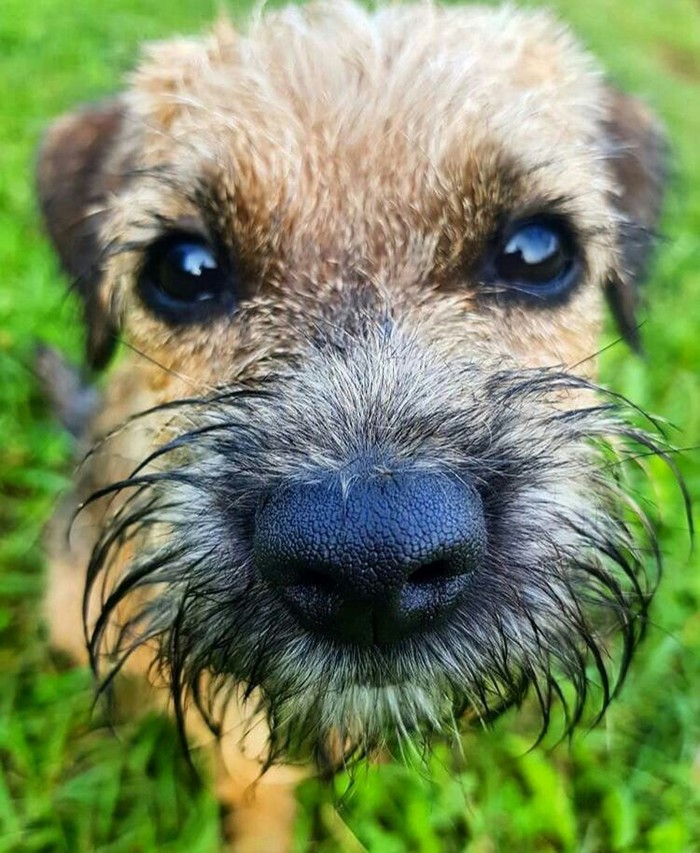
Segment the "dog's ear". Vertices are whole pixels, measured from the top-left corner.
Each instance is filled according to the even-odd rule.
[[[641,350],[641,345],[636,311],[640,301],[639,285],[644,276],[655,241],[655,235],[661,210],[667,175],[668,145],[663,129],[651,111],[639,100],[612,88],[608,89],[609,104],[605,131],[607,158],[616,186],[614,204],[620,216],[619,240],[620,270],[607,282],[607,297],[621,332],[634,349]]]
[[[50,127],[39,150],[37,165],[37,188],[40,206],[48,230],[64,268],[74,281],[82,300],[86,325],[86,353],[89,366],[98,369],[106,364],[114,350],[116,328],[100,293],[101,259],[99,232],[103,217],[102,212],[107,196],[119,188],[120,178],[108,169],[108,159],[123,122],[124,112],[122,103],[116,98],[81,109],[59,119]]]

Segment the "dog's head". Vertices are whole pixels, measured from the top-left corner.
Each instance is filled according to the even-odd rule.
[[[545,711],[565,680],[574,684],[571,724],[584,705],[592,662],[604,707],[639,635],[649,595],[637,533],[639,514],[620,481],[619,453],[626,445],[650,441],[620,418],[615,399],[590,385],[606,294],[625,336],[636,344],[636,289],[660,206],[663,143],[656,124],[641,104],[614,91],[567,31],[544,14],[479,8],[392,7],[372,13],[343,4],[269,14],[242,36],[224,23],[209,37],[152,46],[123,96],[62,119],[49,133],[39,159],[39,192],[50,231],[84,301],[90,363],[106,363],[119,333],[134,351],[113,380],[111,406],[130,415],[128,453],[115,453],[110,437],[91,458],[90,479],[107,501],[88,574],[87,602],[100,597],[99,611],[86,610],[93,655],[112,654],[116,665],[137,646],[154,641],[178,699],[187,691],[205,706],[202,690],[254,692],[269,715],[273,752],[320,747],[333,735],[349,748],[374,746],[393,733],[450,729],[463,710],[490,716],[534,687]],[[605,653],[606,634],[615,628],[623,638],[622,662],[615,672]]]

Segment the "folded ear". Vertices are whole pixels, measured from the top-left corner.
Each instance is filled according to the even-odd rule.
[[[641,349],[640,337],[637,323],[637,310],[640,300],[639,284],[643,279],[655,241],[655,235],[660,215],[667,176],[668,144],[663,129],[652,113],[641,101],[609,88],[609,116],[605,127],[607,156],[616,186],[614,204],[620,215],[619,242],[620,268],[607,284],[607,297],[622,333],[634,349]]]
[[[83,109],[58,119],[49,129],[40,148],[37,165],[37,187],[40,206],[48,230],[65,270],[73,279],[83,302],[86,330],[86,353],[89,364],[96,369],[105,366],[114,349],[116,328],[100,292],[101,256],[99,234],[106,198],[119,188],[120,178],[108,169],[109,157],[123,122],[123,104],[116,98]]]

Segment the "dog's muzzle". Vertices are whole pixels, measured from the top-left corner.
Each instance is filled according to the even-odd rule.
[[[463,597],[486,553],[486,528],[482,501],[476,489],[467,482],[438,472],[409,470],[397,472],[363,472],[343,485],[339,477],[329,477],[313,483],[283,486],[272,493],[257,512],[253,552],[256,569],[305,628],[335,640],[358,645],[388,645],[444,624]]]

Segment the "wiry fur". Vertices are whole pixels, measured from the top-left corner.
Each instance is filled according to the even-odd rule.
[[[87,596],[92,595],[126,542],[135,538],[137,555],[109,581],[90,640],[94,664],[106,677],[142,640],[156,641],[178,703],[196,697],[210,721],[222,691],[257,692],[271,731],[269,760],[322,752],[338,738],[349,753],[370,751],[397,736],[454,732],[466,709],[486,719],[535,688],[546,722],[554,694],[564,697],[562,678],[573,684],[568,726],[578,721],[589,691],[589,663],[597,670],[597,702],[602,712],[621,678],[641,632],[653,583],[646,578],[644,549],[654,546],[653,534],[640,547],[634,529],[646,519],[621,488],[618,475],[621,455],[656,445],[618,417],[620,406],[612,396],[594,406],[592,385],[570,374],[552,370],[525,370],[454,357],[448,364],[386,318],[338,346],[316,344],[301,367],[271,375],[255,390],[233,387],[178,405],[169,428],[176,436],[156,449],[127,480],[99,492],[130,494],[105,525],[89,569]],[[375,475],[382,478],[405,468],[433,470],[475,483],[484,503],[489,535],[488,559],[472,580],[471,591],[448,626],[389,649],[344,648],[311,636],[299,626],[255,572],[251,554],[256,512],[273,490],[297,482],[318,482],[337,472],[342,490],[352,490],[355,464],[370,455]],[[115,633],[109,622],[128,597],[152,589]],[[608,657],[607,635],[613,629],[622,634],[623,648],[618,664]],[[566,395],[577,402],[562,408]]]

